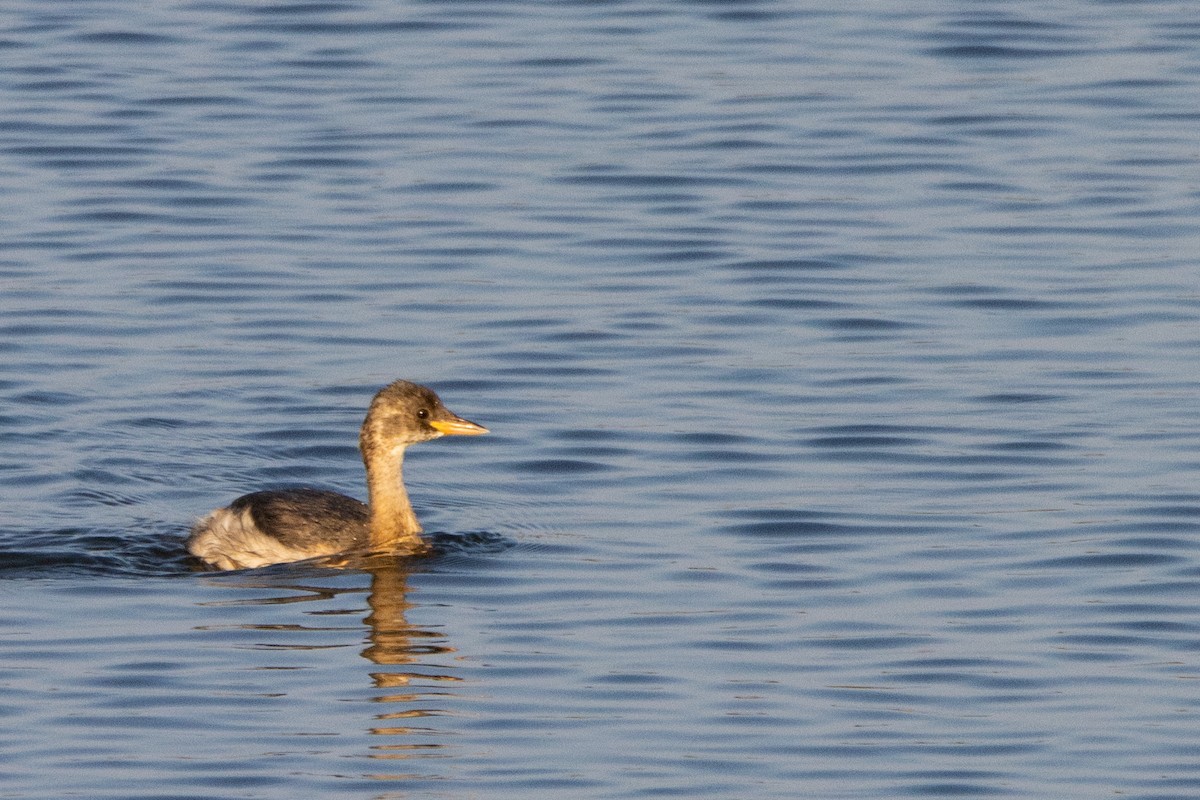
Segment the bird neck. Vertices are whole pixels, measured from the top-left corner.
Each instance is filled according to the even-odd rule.
[[[403,450],[393,453],[376,455],[366,462],[370,515],[369,547],[375,552],[417,552],[427,548],[420,534],[422,529],[414,513],[403,482],[402,472]]]

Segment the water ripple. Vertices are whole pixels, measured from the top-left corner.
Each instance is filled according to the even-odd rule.
[[[15,722],[0,768],[7,793],[25,797],[254,796],[849,796],[1193,797],[1195,598],[1200,579],[1194,247],[1197,28],[1183,4],[1107,4],[1101,25],[1066,7],[807,8],[763,1],[677,5],[456,3],[393,6],[341,0],[244,4],[15,3],[0,20],[0,191],[6,214],[0,249],[0,571],[6,651],[4,713]],[[428,558],[293,564],[229,574],[196,571],[181,546],[190,520],[245,490],[307,482],[363,496],[356,432],[372,390],[399,376],[429,382],[492,435],[413,448],[405,474],[436,551]],[[202,709],[179,759],[179,707]]]

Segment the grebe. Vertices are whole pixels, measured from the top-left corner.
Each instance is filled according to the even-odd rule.
[[[475,435],[488,433],[486,428],[452,414],[431,389],[406,381],[397,381],[381,389],[373,398],[360,432],[360,447],[367,475],[368,504],[338,493],[308,488],[259,491],[243,496],[203,517],[194,525],[187,541],[187,550],[210,565],[223,570],[250,568],[335,554],[356,549],[399,555],[419,554],[428,550],[402,480],[402,459],[407,446],[448,435]]]

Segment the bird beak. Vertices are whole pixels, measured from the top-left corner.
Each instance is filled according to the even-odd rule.
[[[430,420],[428,424],[436,430],[445,435],[480,435],[490,432],[485,427],[458,417],[447,420],[441,419]]]

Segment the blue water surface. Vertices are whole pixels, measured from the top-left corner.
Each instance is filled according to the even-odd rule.
[[[0,707],[0,798],[930,798],[1193,798],[1200,794],[1200,282],[1198,278],[1200,29],[1186,3],[1083,3],[509,2],[13,2],[0,15]],[[406,459],[406,480],[436,551],[423,559],[204,573],[181,546],[192,519],[250,489],[302,483],[364,496],[356,432],[373,391],[397,377],[423,382],[492,435],[420,445]]]

